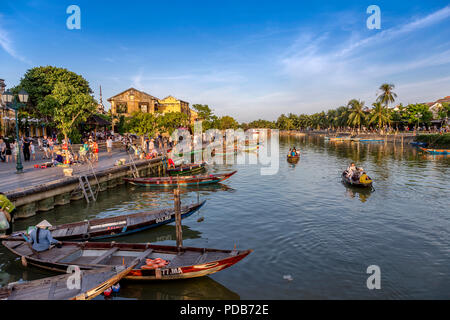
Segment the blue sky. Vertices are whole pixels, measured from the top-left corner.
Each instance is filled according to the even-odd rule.
[[[352,98],[362,99],[368,106],[374,101],[380,84],[387,82],[395,84],[399,102],[410,103],[433,101],[450,94],[450,6],[448,1],[261,1],[246,0],[242,1],[125,1],[3,0],[0,7],[0,78],[4,78],[8,86],[16,85],[27,69],[35,66],[50,65],[67,68],[84,76],[89,82],[97,98],[101,84],[106,107],[106,99],[130,87],[140,89],[160,98],[171,95],[190,102],[210,105],[217,115],[231,115],[241,122],[261,118],[274,120],[282,113],[313,113],[344,105]],[[366,27],[367,7],[374,4],[381,8],[381,30],[370,30]],[[74,4],[81,8],[81,30],[67,30],[67,7]]]

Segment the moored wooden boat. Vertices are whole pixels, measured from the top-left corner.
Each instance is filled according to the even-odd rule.
[[[347,176],[347,171],[344,171],[342,174],[342,181],[347,184],[351,186],[358,187],[364,187],[362,188],[372,187],[372,181],[369,183],[364,183],[360,182],[359,177],[358,180],[354,180],[348,177]]]
[[[63,242],[59,249],[55,246],[46,251],[38,253],[33,252],[25,241],[18,240],[14,241],[3,241],[2,244],[13,253],[21,257],[22,263],[25,267],[30,265],[58,272],[66,272],[68,265],[78,265],[82,271],[129,263],[137,258],[142,258],[140,262],[124,277],[129,280],[164,280],[185,279],[209,275],[234,265],[253,251],[251,250],[225,250],[201,248],[168,246],[160,245],[124,243],[78,242]],[[142,257],[149,259],[163,259],[169,263],[153,268],[148,268]]]
[[[55,239],[62,241],[96,240],[121,236],[142,231],[170,223],[175,221],[175,211],[173,207],[160,210],[124,215],[106,218],[97,219],[54,226],[49,229]],[[187,218],[200,209],[206,201],[197,204],[193,204],[181,207],[181,218]],[[18,231],[13,233],[10,237],[20,237],[25,231]]]
[[[152,187],[163,187],[186,186],[192,186],[206,184],[217,183],[225,180],[229,178],[238,171],[233,171],[233,172],[221,174],[200,175],[188,176],[164,177],[138,178],[124,178],[124,180],[135,185],[141,186]]]
[[[299,161],[300,157],[299,153],[298,155],[294,156],[290,155],[287,155],[287,161],[290,163],[297,163]]]
[[[169,176],[182,175],[186,175],[200,172],[204,170],[205,170],[206,165],[205,161],[201,163],[195,164],[185,164],[179,165],[174,168],[170,168],[166,170],[166,172]]]
[[[119,281],[132,270],[132,267],[126,268],[123,266],[117,266],[113,267],[108,267],[95,270],[85,270],[80,272],[80,286],[77,288],[69,288],[67,282],[73,274],[60,275],[27,282],[15,283],[8,284],[7,286],[0,288],[0,300],[89,300],[94,298]]]
[[[437,154],[444,155],[450,154],[450,149],[433,149],[420,147],[421,150],[425,152],[430,154],[434,154],[439,155]]]

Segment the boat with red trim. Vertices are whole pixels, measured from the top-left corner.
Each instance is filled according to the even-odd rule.
[[[32,251],[28,242],[21,240],[3,241],[3,245],[14,254],[20,257],[24,266],[33,266],[53,271],[65,273],[69,265],[76,265],[82,270],[89,270],[119,265],[126,265],[138,257],[142,260],[123,278],[130,280],[171,280],[192,278],[206,276],[225,269],[234,265],[250,254],[253,250],[226,250],[190,247],[179,247],[173,246],[132,243],[80,242],[63,242],[59,247],[55,246],[43,252]],[[148,261],[165,261],[158,264],[155,268],[149,267]]]
[[[219,174],[210,174],[189,176],[163,177],[136,178],[124,178],[124,180],[132,184],[140,186],[151,187],[164,187],[187,186],[192,186],[205,184],[218,183],[223,181],[229,178],[238,171],[232,171],[234,172]]]

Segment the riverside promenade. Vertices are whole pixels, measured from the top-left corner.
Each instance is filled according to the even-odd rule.
[[[142,160],[134,160],[135,170],[128,154],[123,151],[115,150],[109,155],[105,152],[99,151],[99,161],[88,164],[75,164],[70,166],[73,171],[73,176],[64,176],[64,167],[52,167],[43,169],[34,167],[35,164],[42,164],[50,160],[42,159],[41,155],[36,155],[40,160],[22,162],[24,169],[22,174],[16,174],[16,162],[0,163],[0,192],[5,193],[10,200],[14,203],[18,210],[15,217],[19,219],[32,216],[39,212],[53,209],[55,205],[64,205],[76,200],[81,200],[85,198],[80,185],[79,177],[84,176],[88,179],[93,191],[97,193],[124,183],[122,178],[133,176],[133,172],[138,172],[139,176],[159,175],[164,173],[164,157]],[[120,159],[126,159],[125,165],[116,166],[115,162]]]

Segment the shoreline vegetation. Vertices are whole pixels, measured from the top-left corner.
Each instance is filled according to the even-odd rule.
[[[423,134],[416,136],[416,141],[419,142],[427,143],[427,148],[444,149],[450,149],[450,133],[447,133],[443,134],[427,134],[425,135]]]

